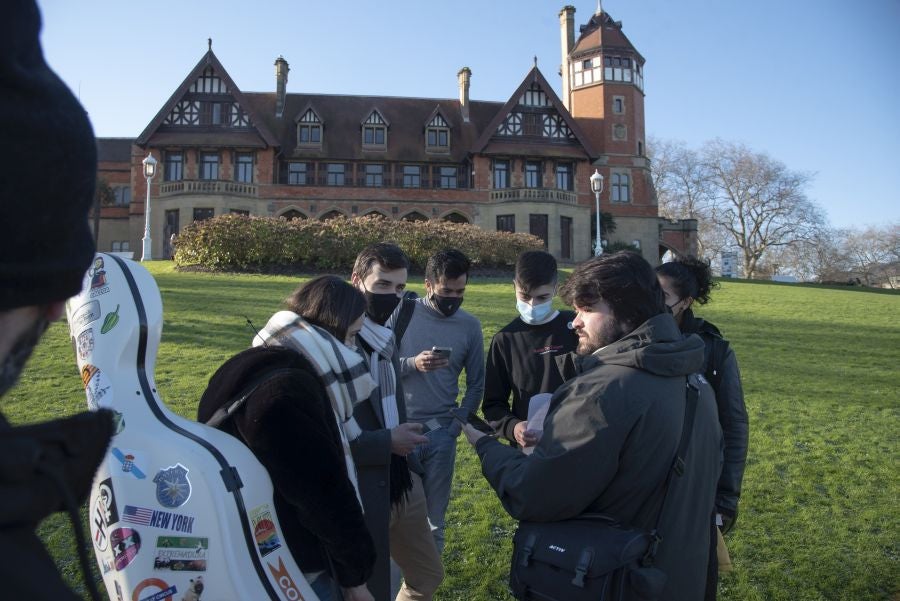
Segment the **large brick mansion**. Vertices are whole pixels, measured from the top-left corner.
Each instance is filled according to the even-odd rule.
[[[558,96],[535,64],[505,102],[470,100],[470,70],[464,66],[458,73],[458,98],[417,98],[289,93],[289,64],[282,56],[275,61],[275,89],[271,92],[243,92],[210,48],[136,139],[98,138],[100,177],[111,186],[115,201],[101,209],[98,249],[133,252],[140,258],[146,188],[141,162],[150,152],[159,162],[159,172],[151,187],[151,226],[154,258],[169,257],[169,238],[187,223],[229,212],[314,219],[377,213],[391,219],[437,219],[475,224],[485,229],[530,232],[542,238],[550,252],[564,263],[580,261],[592,255],[595,199],[588,179],[596,168],[606,179],[600,209],[613,215],[617,226],[608,241],[636,245],[652,264],[667,250],[693,251],[696,244],[696,221],[672,222],[659,218],[645,146],[643,58],[623,33],[622,26],[602,10],[592,15],[575,37],[575,9],[568,5],[560,11],[562,94]]]

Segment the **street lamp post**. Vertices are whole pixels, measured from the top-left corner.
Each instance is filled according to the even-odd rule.
[[[595,173],[591,175],[590,180],[591,190],[595,193],[596,207],[596,238],[594,252],[594,256],[601,256],[603,251],[601,239],[601,224],[600,201],[600,195],[603,190],[604,176],[595,168]]]
[[[143,240],[143,249],[141,261],[147,261],[152,260],[152,245],[150,227],[150,189],[151,181],[156,174],[158,162],[149,152],[148,155],[142,162],[143,166],[143,173],[147,183],[146,200],[144,209],[145,215],[145,227]]]

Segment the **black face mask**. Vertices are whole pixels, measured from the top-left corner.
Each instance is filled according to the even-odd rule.
[[[370,318],[378,324],[383,325],[388,319],[398,304],[401,299],[394,293],[374,293],[366,291],[364,292],[367,303],[367,313]]]
[[[463,297],[448,297],[432,294],[431,300],[434,306],[446,317],[452,316],[460,307],[463,301]]]

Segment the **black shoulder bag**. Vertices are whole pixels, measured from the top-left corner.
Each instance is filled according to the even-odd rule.
[[[686,407],[679,446],[663,486],[663,497],[654,528],[649,531],[621,524],[611,517],[600,514],[586,513],[572,519],[555,522],[521,522],[514,536],[509,585],[515,599],[539,601],[617,601],[637,598],[651,601],[661,595],[668,577],[653,565],[662,536],[659,529],[672,477],[683,475],[685,466],[684,457],[690,440],[700,388],[688,380]]]

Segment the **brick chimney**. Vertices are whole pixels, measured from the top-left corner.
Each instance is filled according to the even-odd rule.
[[[471,71],[468,67],[463,67],[458,73],[459,99],[461,112],[464,122],[469,122],[469,94]]]
[[[561,60],[560,73],[562,77],[562,101],[567,110],[571,110],[570,103],[571,84],[570,79],[569,62],[568,58],[574,47],[575,42],[574,17],[576,10],[572,5],[566,5],[561,10],[559,14],[561,31]]]
[[[289,66],[287,61],[280,55],[274,63],[275,67],[276,83],[276,117],[281,119],[285,107],[286,91],[286,85],[288,80]]]

